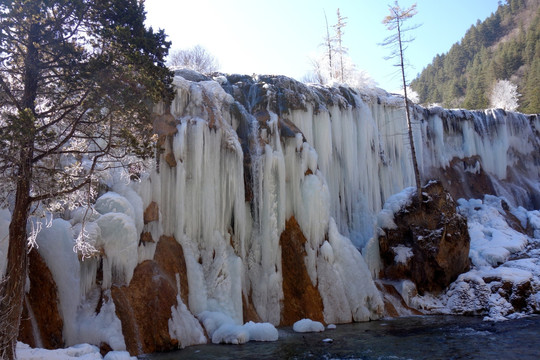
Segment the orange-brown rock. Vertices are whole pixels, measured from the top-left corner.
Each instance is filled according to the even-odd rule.
[[[152,236],[151,233],[147,232],[142,232],[140,238],[140,243],[143,244],[151,243],[155,243],[155,241]]]
[[[159,219],[159,207],[157,203],[153,201],[152,201],[145,210],[143,216],[144,220],[144,224],[147,224],[153,221],[158,221]]]
[[[153,114],[153,128],[154,132],[158,135],[158,146],[162,146],[167,136],[173,135],[177,133],[177,127],[178,121],[168,112],[162,115]]]
[[[280,243],[282,254],[282,263],[283,291],[284,297],[280,325],[285,326],[290,326],[295,322],[303,318],[308,318],[317,321],[324,322],[323,309],[324,309],[322,299],[318,290],[312,283],[304,263],[304,259],[306,255],[304,244],[308,241],[302,232],[298,223],[293,216],[286,223],[285,229],[280,236]]]
[[[446,192],[440,182],[431,182],[423,188],[424,199],[421,207],[414,196],[411,204],[401,209],[395,214],[394,220],[397,229],[383,229],[384,233],[378,237],[381,257],[383,264],[382,277],[392,279],[409,279],[415,283],[419,293],[441,291],[456,279],[458,275],[468,270],[470,266],[469,256],[470,240],[466,219],[456,212],[456,204],[450,194]],[[412,254],[406,261],[398,261],[397,257],[400,246],[407,247]]]
[[[59,302],[57,288],[51,273],[46,264],[35,248],[29,254],[29,270],[30,290],[26,296],[23,315],[20,329],[19,340],[24,342],[32,346],[38,346],[50,349],[60,348],[64,346],[63,333],[63,321],[58,309]],[[26,308],[28,303],[31,309]],[[33,314],[33,320],[29,317]],[[35,338],[34,334],[40,338]]]
[[[168,236],[161,236],[161,237],[157,245],[154,257],[154,261],[159,265],[162,273],[173,287],[176,288],[176,274],[179,274],[180,280],[180,289],[182,301],[188,306],[189,287],[188,285],[186,264],[182,246],[176,241],[174,237]]]
[[[175,286],[171,286],[170,281],[166,278],[157,264],[153,261],[147,260],[137,266],[129,286],[112,286],[111,292],[116,308],[116,313],[122,324],[122,330],[126,344],[126,349],[132,356],[159,351],[167,351],[176,349],[178,342],[170,337],[168,327],[168,321],[171,317],[171,308],[177,305],[177,291]]]
[[[131,355],[161,351],[169,351],[177,348],[178,344],[177,340],[170,337],[168,327],[168,321],[171,317],[171,306],[177,306],[177,298],[178,291],[177,287],[176,274],[180,276],[180,289],[182,301],[187,305],[189,292],[187,278],[186,265],[182,246],[172,237],[162,236],[157,244],[154,259],[143,262],[137,266],[129,286],[112,286],[112,295],[116,308],[116,312],[122,323],[122,330],[126,343],[126,347]]]
[[[177,162],[173,154],[171,153],[167,153],[165,156],[165,160],[170,167],[173,168],[177,166]]]

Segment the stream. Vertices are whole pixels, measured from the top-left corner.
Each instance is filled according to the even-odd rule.
[[[536,316],[500,322],[483,321],[481,317],[447,316],[415,316],[360,323],[338,325],[336,329],[318,333],[296,333],[290,328],[279,328],[279,340],[275,342],[251,342],[241,345],[199,345],[172,352],[143,355],[138,359],[153,360],[199,359],[367,359],[530,359],[540,359],[540,316]],[[332,342],[324,342],[325,339],[332,339]]]

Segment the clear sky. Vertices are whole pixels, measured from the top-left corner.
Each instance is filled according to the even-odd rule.
[[[377,82],[378,86],[390,91],[399,90],[399,78],[391,62],[383,59],[390,51],[378,45],[390,34],[381,22],[388,13],[388,4],[394,4],[392,0],[189,0],[145,0],[147,15],[147,25],[165,30],[172,42],[172,49],[181,49],[201,44],[220,61],[220,70],[227,73],[258,74],[278,74],[290,76],[300,80],[310,69],[310,57],[323,50],[321,44],[326,31],[324,15],[325,11],[330,25],[336,23],[336,11],[339,7],[341,14],[348,18],[343,40],[356,67],[365,71]],[[418,13],[409,23],[422,25],[414,31],[415,41],[409,45],[406,55],[410,64],[409,75],[410,80],[432,61],[434,56],[448,51],[452,44],[460,40],[470,26],[479,19],[483,20],[497,9],[499,0],[416,0]],[[400,0],[401,7],[407,7],[416,1],[410,0]]]

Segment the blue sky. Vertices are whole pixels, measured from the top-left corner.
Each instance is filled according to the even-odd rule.
[[[383,59],[390,51],[378,45],[390,34],[381,22],[388,13],[388,4],[393,4],[393,0],[271,0],[146,0],[147,25],[164,29],[172,43],[172,49],[179,49],[201,44],[219,60],[222,72],[250,74],[281,74],[299,79],[310,70],[310,57],[323,50],[321,44],[326,30],[324,16],[325,10],[330,26],[336,22],[336,9],[340,8],[341,14],[348,18],[343,41],[357,67],[367,72],[377,82],[378,86],[390,91],[399,90],[399,78],[391,62]],[[497,9],[499,0],[416,0],[418,13],[409,23],[422,25],[414,31],[415,41],[409,45],[406,55],[411,66],[407,74],[411,80],[438,54],[447,52],[453,43],[459,41],[469,27],[479,19],[483,20]],[[400,6],[407,7],[416,1],[411,0],[400,0]]]

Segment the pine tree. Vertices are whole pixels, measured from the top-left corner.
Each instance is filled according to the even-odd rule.
[[[145,14],[142,0],[54,0],[42,1],[14,0],[0,2],[0,159],[0,197],[12,194],[7,273],[0,289],[0,359],[14,359],[15,345],[19,329],[27,270],[28,235],[26,230],[31,204],[44,203],[96,185],[96,177],[99,172],[118,166],[129,166],[136,158],[129,155],[151,156],[153,142],[149,103],[172,98],[172,75],[163,63],[169,47],[162,31],[155,32],[144,27]]]

